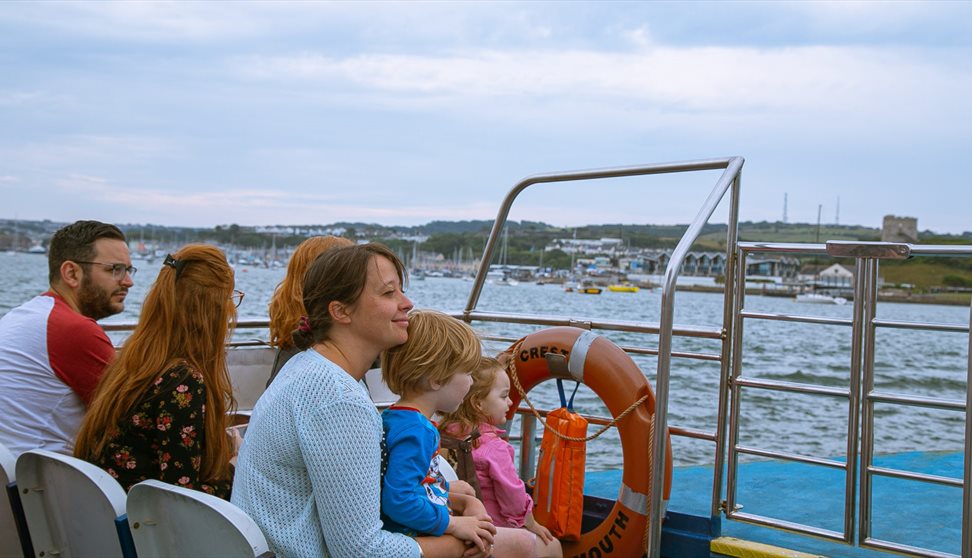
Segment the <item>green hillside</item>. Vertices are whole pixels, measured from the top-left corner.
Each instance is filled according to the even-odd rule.
[[[129,238],[146,242],[173,245],[201,241],[244,249],[293,248],[309,234],[325,234],[327,230],[343,231],[344,236],[358,240],[379,240],[402,254],[410,254],[415,247],[424,252],[438,253],[448,260],[473,260],[481,255],[493,224],[493,220],[467,220],[463,221],[437,221],[415,226],[388,226],[374,223],[346,222],[323,225],[279,225],[272,229],[229,224],[206,228],[169,227],[147,224],[120,225]],[[570,266],[570,255],[558,250],[546,252],[544,248],[556,239],[572,238],[583,239],[618,238],[630,249],[672,249],[689,225],[604,224],[569,227],[558,227],[536,221],[509,221],[507,243],[507,263],[519,265],[536,265],[564,269]],[[900,262],[881,262],[881,274],[887,283],[912,285],[919,291],[972,288],[972,261],[955,258],[921,258]],[[845,240],[875,241],[880,239],[880,229],[854,225],[765,222],[740,222],[737,234],[742,241],[805,243]],[[0,248],[24,249],[37,241],[45,244],[51,233],[64,224],[48,221],[26,221],[0,220]],[[708,224],[692,249],[699,250],[725,251],[726,224]],[[919,233],[919,241],[924,244],[955,244],[972,245],[972,232],[956,235],[941,235],[927,230]],[[803,258],[805,264],[828,265],[839,260],[819,257]]]

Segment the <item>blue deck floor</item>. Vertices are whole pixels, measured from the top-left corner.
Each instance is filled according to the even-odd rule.
[[[739,471],[739,489],[736,502],[744,506],[744,511],[837,531],[842,530],[844,483],[842,471],[818,466],[770,461],[743,463]],[[962,488],[875,476],[874,484],[872,537],[897,543],[906,544],[960,555],[962,508]],[[887,557],[888,553],[865,549],[722,518],[722,535],[770,544],[804,552],[840,558],[864,558]],[[710,516],[712,466],[675,468],[669,510],[703,517]],[[961,479],[964,455],[959,452],[913,452],[876,457],[874,465]],[[621,471],[605,471],[589,474],[584,493],[611,499],[616,497]]]

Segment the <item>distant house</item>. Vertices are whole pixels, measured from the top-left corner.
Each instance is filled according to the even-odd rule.
[[[852,286],[854,278],[854,274],[852,270],[842,264],[836,263],[819,272],[819,281],[827,286],[844,287],[848,287]]]
[[[682,274],[693,276],[715,276],[723,273],[725,265],[725,254],[718,252],[689,252],[686,256],[682,268]]]
[[[796,276],[799,268],[799,260],[795,258],[786,256],[771,258],[751,257],[746,260],[746,274],[750,276],[773,277],[792,278]]]

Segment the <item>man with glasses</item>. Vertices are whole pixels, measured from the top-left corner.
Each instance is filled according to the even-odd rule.
[[[115,354],[111,341],[95,321],[121,312],[135,273],[124,234],[116,226],[95,221],[79,221],[59,229],[51,238],[48,251],[50,289],[4,315],[0,320],[0,410],[0,440],[15,456],[29,449],[38,448],[70,454],[85,409],[106,366]]]

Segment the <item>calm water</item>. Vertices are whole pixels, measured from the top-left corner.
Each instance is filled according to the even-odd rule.
[[[848,386],[850,328],[747,320],[743,367],[747,376],[842,387]],[[845,400],[747,390],[743,396],[742,442],[749,446],[821,456],[838,456],[845,451],[847,405]],[[969,339],[965,333],[938,333],[883,330],[879,331],[875,383],[884,391],[965,400]],[[657,292],[610,293],[594,296],[565,293],[559,286],[524,284],[514,287],[486,286],[478,304],[480,310],[658,322],[660,297]],[[879,453],[915,450],[961,450],[964,431],[964,413],[884,406],[877,408],[876,449]],[[714,432],[719,372],[717,363],[676,358],[673,362],[669,424]],[[28,254],[0,255],[0,315],[47,288],[46,257]],[[464,307],[472,282],[432,278],[411,283],[408,293],[417,306],[456,312]],[[284,269],[238,268],[237,287],[247,293],[240,310],[240,318],[265,319],[268,300]],[[882,319],[957,324],[969,324],[968,307],[881,303],[877,314]],[[721,322],[722,296],[714,294],[679,292],[676,297],[676,325],[715,326]],[[748,296],[747,310],[850,318],[853,306],[806,305],[784,298]],[[104,323],[136,321],[143,296],[158,272],[160,263],[133,262],[139,270],[123,314],[106,319]],[[617,437],[610,433],[588,445],[589,470],[616,467],[621,460],[615,445]],[[715,446],[708,442],[674,438],[676,464],[712,463]],[[719,345],[711,341],[679,338],[674,341],[676,351],[718,353]],[[575,405],[584,412],[606,415],[607,411],[593,393],[582,386]],[[658,345],[655,337],[610,332],[607,336],[619,344]],[[554,407],[556,398],[549,382],[530,393],[538,407]],[[653,384],[656,358],[639,356],[634,358]],[[267,338],[264,330],[237,331],[236,338]],[[532,328],[512,325],[505,334],[524,335]],[[500,333],[496,324],[485,324],[481,329]]]

